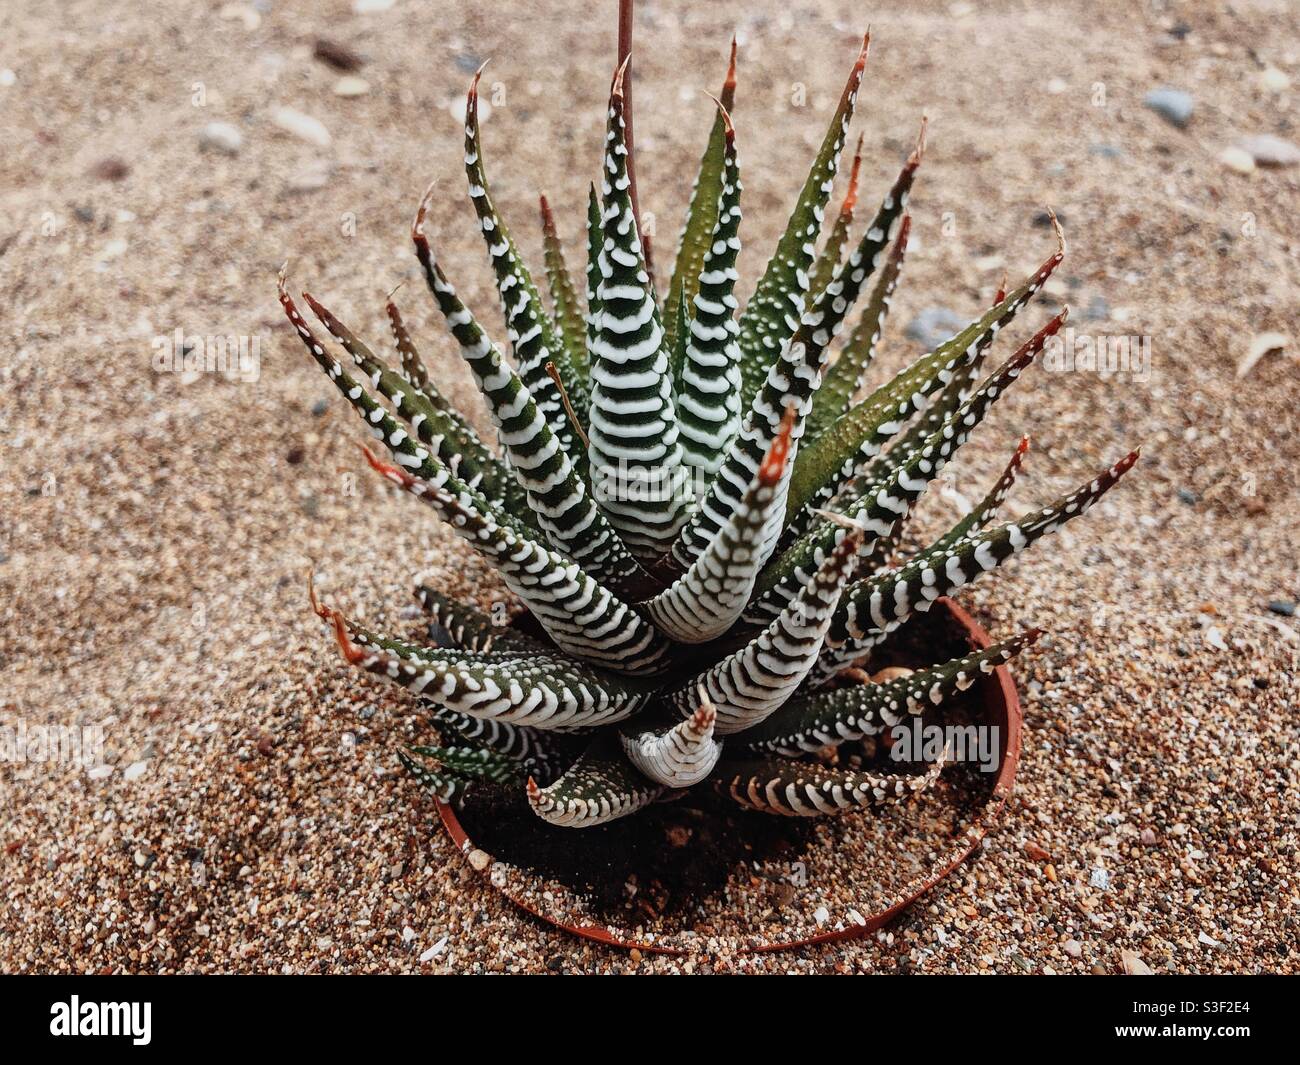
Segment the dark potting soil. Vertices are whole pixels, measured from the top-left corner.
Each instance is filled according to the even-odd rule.
[[[548,825],[533,814],[521,789],[513,786],[479,786],[467,799],[457,814],[471,841],[493,857],[584,896],[592,914],[617,924],[673,916],[724,888],[732,876],[770,876],[772,896],[779,902],[788,889],[781,871],[790,869],[810,846],[819,827],[817,819],[779,817],[746,811],[705,783],[684,794],[605,825],[576,830]],[[967,653],[972,646],[963,627],[944,609],[915,616],[880,649],[869,664],[872,671],[892,665],[920,667]],[[943,704],[943,721],[968,721],[981,705],[980,689],[993,680],[984,677],[966,693]],[[884,751],[852,745],[867,765],[881,764],[896,772],[900,763],[888,761]]]

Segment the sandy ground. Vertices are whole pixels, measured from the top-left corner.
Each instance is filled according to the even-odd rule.
[[[640,960],[564,938],[510,909],[456,855],[391,751],[420,733],[420,720],[395,693],[346,669],[304,603],[308,564],[333,601],[382,627],[409,625],[412,577],[490,599],[499,587],[453,537],[360,470],[358,425],[288,331],[273,297],[279,263],[368,335],[383,337],[383,294],[414,274],[406,226],[428,180],[444,184],[433,217],[464,293],[497,325],[486,262],[463,191],[458,125],[450,107],[483,57],[498,98],[484,131],[497,200],[536,261],[535,193],[548,191],[575,259],[586,182],[596,171],[614,20],[575,0],[494,6],[453,0],[356,15],[348,3],[13,3],[0,4],[0,289],[4,398],[0,413],[0,724],[102,726],[106,744],[100,771],[28,760],[0,766],[0,968],[7,971],[393,971],[648,970],[1116,972],[1126,951],[1156,972],[1300,970],[1297,846],[1297,622],[1264,606],[1299,598],[1297,363],[1273,353],[1240,380],[1235,367],[1258,332],[1296,330],[1300,168],[1232,172],[1217,157],[1241,135],[1297,136],[1300,20],[1288,2],[1143,4],[1141,16],[1112,3],[871,5],[874,45],[856,127],[867,132],[864,198],[880,195],[927,112],[931,140],[914,201],[915,239],[881,362],[893,367],[920,350],[901,328],[928,306],[970,316],[989,300],[1003,269],[1028,272],[1052,247],[1035,216],[1049,203],[1064,217],[1072,251],[1048,295],[1017,328],[1025,334],[1068,298],[1080,330],[1151,337],[1149,375],[1033,372],[952,467],[957,489],[976,492],[1025,430],[1035,442],[1017,505],[1048,499],[1141,443],[1139,469],[1092,513],[963,598],[995,634],[1038,623],[1052,632],[1018,668],[1028,727],[1017,798],[986,851],[886,934],[852,944],[757,959]],[[843,0],[794,4],[641,4],[636,106],[643,208],[663,219],[660,248],[670,249],[704,137],[731,30],[742,38],[738,133],[747,188],[742,276],[754,278],[775,238],[853,56],[863,8]],[[154,372],[154,340],[175,332],[258,337],[258,380]],[[470,381],[420,285],[399,294],[442,384],[487,428]],[[336,96],[339,73],[311,55],[322,34],[363,54],[367,95]],[[1161,84],[1193,92],[1196,115],[1179,131],[1140,103]],[[283,106],[319,119],[331,136],[322,147],[282,131],[272,117]],[[209,122],[231,123],[243,136],[235,156],[199,147]],[[952,515],[938,495],[925,508],[928,529]]]

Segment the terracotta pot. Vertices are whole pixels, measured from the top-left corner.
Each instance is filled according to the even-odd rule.
[[[1009,669],[1003,665],[979,682],[978,689],[986,722],[999,728],[1003,738],[1002,755],[990,796],[980,814],[919,882],[891,905],[867,916],[864,923],[812,936],[737,948],[745,952],[764,953],[853,938],[880,929],[917,901],[969,857],[995,825],[1012,791],[1021,750],[1022,715],[1016,688]],[[499,888],[515,905],[546,922],[582,938],[625,949],[636,948],[644,952],[680,955],[687,953],[684,949],[621,937],[607,927],[596,924],[569,924],[543,913],[505,889]],[[933,610],[945,610],[975,648],[985,648],[992,643],[987,633],[964,609],[948,598],[938,599]],[[454,843],[466,855],[476,849],[452,806],[438,802],[440,820]]]

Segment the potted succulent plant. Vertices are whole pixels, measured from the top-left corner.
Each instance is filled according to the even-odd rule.
[[[433,621],[433,645],[375,632],[314,599],[347,661],[397,682],[428,706],[442,741],[398,754],[403,764],[434,794],[459,844],[472,848],[451,807],[484,788],[516,788],[539,831],[586,829],[636,815],[665,800],[709,789],[744,810],[806,819],[855,812],[878,817],[934,784],[944,758],[909,773],[838,758],[836,750],[882,734],[990,675],[1035,639],[1033,630],[993,643],[945,598],[1086,510],[1132,466],[1136,451],[1048,506],[996,524],[1026,448],[1023,440],[989,494],[946,534],[910,557],[899,557],[902,532],[919,497],[1066,319],[1064,309],[997,367],[985,362],[994,339],[1041,288],[1064,257],[1063,237],[1043,262],[966,328],[860,398],[909,242],[908,198],[924,153],[925,129],[871,218],[858,226],[856,160],[844,204],[823,236],[823,216],[843,155],[869,48],[865,39],[786,228],[745,307],[735,299],[742,188],[735,125],[735,43],[670,277],[660,290],[636,211],[628,61],[630,3],[623,4],[622,58],[612,80],[602,174],[588,202],[585,299],[580,298],[543,199],[547,304],[492,199],[477,112],[477,75],[468,91],[465,172],[509,327],[509,355],[488,336],[450,281],[425,220],[431,189],[416,212],[411,238],[430,290],[480,388],[498,432],[495,448],[439,393],[391,299],[388,306],[399,361],[383,360],[310,294],[303,298],[345,355],[335,354],[299,311],[281,274],[280,302],[306,347],[390,456],[365,452],[374,469],[434,512],[496,567],[529,619],[511,626],[425,586],[417,594]],[[902,625],[939,603],[972,638],[955,653],[876,680],[853,667],[883,653]],[[982,689],[985,709],[1010,732],[993,797],[1006,798],[1018,748],[1019,711],[1004,669],[1000,681]],[[845,931],[873,927],[959,861],[980,834],[974,830],[892,905]],[[588,923],[577,930],[617,942],[633,941]]]

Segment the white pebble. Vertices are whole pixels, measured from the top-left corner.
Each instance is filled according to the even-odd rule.
[[[272,116],[273,122],[284,131],[318,147],[328,147],[332,141],[331,135],[325,126],[317,119],[291,108],[282,107],[276,109]]]
[[[432,960],[442,953],[446,946],[448,941],[448,937],[444,936],[424,952],[419,955],[419,962],[426,963]]]
[[[243,139],[242,135],[238,128],[228,123],[222,122],[211,122],[204,126],[200,133],[199,139],[201,147],[218,151],[228,155],[236,155],[242,147]]]
[[[1254,158],[1246,151],[1239,147],[1228,147],[1219,154],[1219,162],[1232,171],[1243,174],[1249,174],[1254,172],[1256,168]]]
[[[334,94],[341,97],[350,98],[366,95],[370,90],[369,82],[359,76],[351,75],[345,75],[336,82],[333,89]]]

